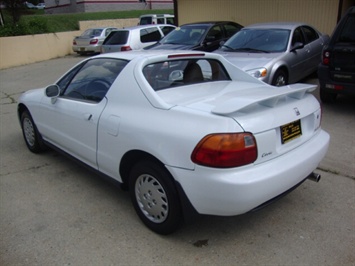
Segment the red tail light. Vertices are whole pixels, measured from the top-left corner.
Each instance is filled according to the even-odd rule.
[[[329,65],[330,61],[330,52],[326,50],[324,50],[322,54],[322,63],[325,65]]]
[[[196,146],[191,156],[192,161],[197,164],[211,167],[224,168],[237,167],[253,163],[257,158],[257,145],[254,136],[250,133],[223,133],[221,134],[210,134],[203,138]]]
[[[73,45],[77,45],[76,41],[74,39],[73,44]]]
[[[98,39],[92,39],[90,42],[91,45],[97,44],[98,43]]]
[[[128,51],[132,50],[130,46],[122,46],[121,49],[121,51]]]

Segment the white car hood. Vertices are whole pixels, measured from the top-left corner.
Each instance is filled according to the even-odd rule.
[[[250,53],[232,52],[218,51],[214,53],[217,53],[223,56],[229,61],[244,71],[269,65],[272,61],[276,61],[283,53]]]

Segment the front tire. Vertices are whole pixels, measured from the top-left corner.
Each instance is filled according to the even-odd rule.
[[[138,215],[144,224],[153,231],[159,234],[166,235],[172,233],[177,230],[182,220],[182,213],[179,198],[172,178],[170,174],[164,166],[154,161],[146,160],[138,163],[134,166],[130,174],[129,184],[131,200]]]
[[[21,125],[24,138],[26,144],[29,150],[34,153],[39,153],[45,150],[45,146],[43,142],[42,138],[38,131],[36,126],[29,112],[28,111],[24,111],[21,116]]]
[[[288,77],[285,71],[281,69],[277,70],[274,76],[271,84],[274,86],[284,86],[288,84]]]

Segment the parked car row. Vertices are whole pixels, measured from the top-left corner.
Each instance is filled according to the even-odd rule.
[[[227,21],[214,21],[190,23],[177,27],[167,24],[151,24],[120,29],[111,29],[109,34],[103,32],[100,40],[94,35],[88,36],[87,32],[74,40],[73,50],[81,54],[89,52],[102,52],[102,53],[143,49],[148,50],[195,50],[211,52],[221,54],[228,60],[257,79],[275,86],[282,86],[297,82],[314,73],[319,69],[321,88],[321,99],[325,102],[334,102],[338,93],[347,93],[355,90],[348,88],[347,82],[354,84],[355,80],[354,69],[354,38],[354,22],[355,18],[354,11],[349,11],[348,15],[342,20],[334,34],[331,43],[329,35],[323,34],[311,25],[295,22],[280,22],[255,24],[244,27],[238,23]],[[148,15],[141,18],[141,24],[148,23],[156,23],[154,15]],[[159,18],[167,19],[171,17],[161,14]],[[340,68],[339,64],[344,64]]]
[[[161,50],[198,50],[210,52],[214,51],[220,47],[220,43],[226,41],[237,32],[243,28],[243,26],[239,24],[234,22],[224,21],[216,21],[212,22],[205,22],[191,23],[183,25],[177,28],[173,31],[167,36],[162,39],[155,44],[144,49]]]
[[[121,51],[138,50],[155,43],[161,39],[167,34],[176,28],[174,25],[166,24],[161,24],[157,25],[142,25],[124,28],[121,29],[109,27],[103,28],[94,28],[86,30],[82,35],[74,38],[72,47],[73,51],[79,54],[98,53],[102,52],[103,53]]]

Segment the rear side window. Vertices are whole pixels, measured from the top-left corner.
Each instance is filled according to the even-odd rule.
[[[143,73],[147,81],[155,91],[193,84],[207,82],[226,80],[231,80],[223,65],[219,61],[210,59],[192,59],[188,60],[184,60],[165,61],[148,65],[143,69]]]
[[[122,45],[127,43],[127,40],[129,35],[129,31],[113,31],[115,32],[111,32],[108,37],[107,37],[103,43],[105,45]]]
[[[342,29],[339,35],[338,41],[341,42],[351,43],[355,43],[355,15],[349,15],[346,20]]]
[[[153,28],[141,29],[140,32],[140,38],[142,43],[152,42],[156,42],[160,40],[162,36],[161,35],[157,27],[151,27]]]

